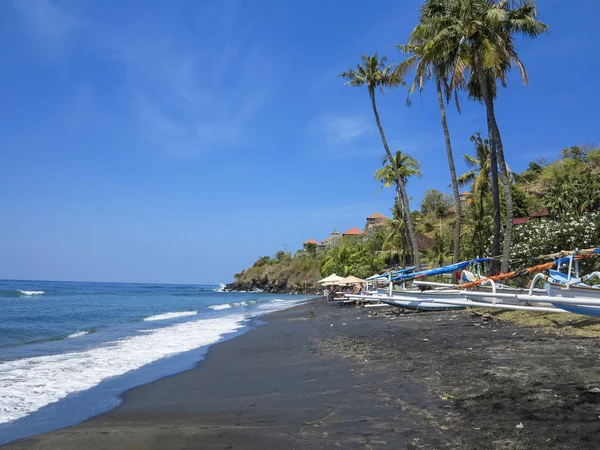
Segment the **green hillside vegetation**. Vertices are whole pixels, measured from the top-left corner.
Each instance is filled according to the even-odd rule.
[[[511,255],[515,261],[514,268],[528,266],[532,257],[561,250],[597,246],[600,241],[600,149],[587,145],[563,149],[557,159],[550,163],[542,160],[531,162],[523,173],[511,173],[511,186],[515,218],[525,218],[526,223],[515,225]],[[239,290],[263,290],[269,292],[319,292],[318,280],[334,273],[341,276],[355,275],[363,279],[391,267],[403,267],[414,263],[410,253],[411,249],[400,207],[396,201],[390,209],[391,218],[363,235],[342,238],[339,245],[321,250],[313,243],[293,254],[280,250],[274,257],[262,256],[249,268],[235,275],[235,282],[228,288]],[[472,169],[458,178],[466,192],[462,201],[462,224],[460,258],[464,260],[490,254],[493,233],[492,202],[490,188],[490,174],[485,162],[488,142],[475,134],[473,140],[478,157],[464,155]],[[452,196],[432,189],[425,192],[420,211],[410,212],[417,233],[422,264],[435,267],[451,263],[453,255],[453,234],[455,230],[457,208]],[[412,176],[418,174],[418,162],[411,157]],[[376,175],[384,187],[390,184],[379,171]],[[541,211],[541,217],[535,217]]]

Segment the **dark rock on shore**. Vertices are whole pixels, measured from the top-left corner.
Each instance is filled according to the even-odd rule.
[[[300,288],[296,285],[289,285],[287,279],[270,281],[266,276],[265,278],[239,281],[235,281],[225,286],[224,290],[232,292],[244,292],[253,291],[271,293],[296,294],[305,294],[318,295],[322,294],[322,288],[317,285],[307,284],[305,288]]]

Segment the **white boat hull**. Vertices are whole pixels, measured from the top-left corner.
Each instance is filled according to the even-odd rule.
[[[445,299],[465,299],[457,290],[436,290],[416,291],[405,290],[403,291],[393,291],[390,298],[389,293],[377,295],[377,299],[383,302],[391,305],[408,309],[421,310],[436,310],[459,309],[463,309],[465,306],[447,303],[443,303]]]
[[[550,297],[557,297],[556,302],[551,303],[557,307],[572,313],[595,317],[600,317],[600,289],[587,286],[569,286],[568,288],[563,285],[555,283],[546,283],[546,288],[547,292]],[[599,304],[598,305],[568,304],[561,302],[561,299],[575,300],[579,299],[592,300],[598,300]]]

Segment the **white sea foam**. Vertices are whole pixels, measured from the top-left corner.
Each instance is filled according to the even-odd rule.
[[[225,289],[226,285],[224,283],[220,283],[219,286],[219,288],[214,289],[214,292],[226,292]]]
[[[219,304],[217,305],[213,305],[207,306],[211,309],[216,310],[221,310],[228,309],[232,307],[230,304]]]
[[[181,312],[171,312],[150,316],[143,319],[145,321],[154,321],[171,319],[176,318],[196,315],[198,311],[185,311]]]
[[[67,338],[75,338],[83,336],[89,334],[89,331],[78,331],[80,332],[75,332],[68,335]]]
[[[19,291],[22,295],[29,296],[37,296],[42,295],[46,292],[44,291],[33,291],[23,290],[19,290]]]
[[[43,356],[0,362],[0,423],[8,422],[25,416],[72,393],[89,389],[109,377],[118,376],[141,367],[156,360],[187,351],[216,342],[226,333],[230,333],[240,328],[244,319],[243,315],[231,315],[224,317],[192,321],[162,328],[146,333],[108,343],[104,346],[80,352]]]

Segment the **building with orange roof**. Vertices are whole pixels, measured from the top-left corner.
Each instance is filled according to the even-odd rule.
[[[308,246],[311,245],[311,244],[316,246],[319,245],[319,242],[312,238],[308,240],[304,242],[303,241],[303,245],[304,249],[307,249]]]
[[[389,218],[384,215],[380,213],[375,213],[373,214],[372,214],[366,218],[366,224],[365,228],[366,230],[370,230],[376,227],[384,225],[389,221]]]
[[[356,227],[352,227],[352,228],[343,233],[342,234],[343,237],[350,236],[361,236],[365,233]]]

